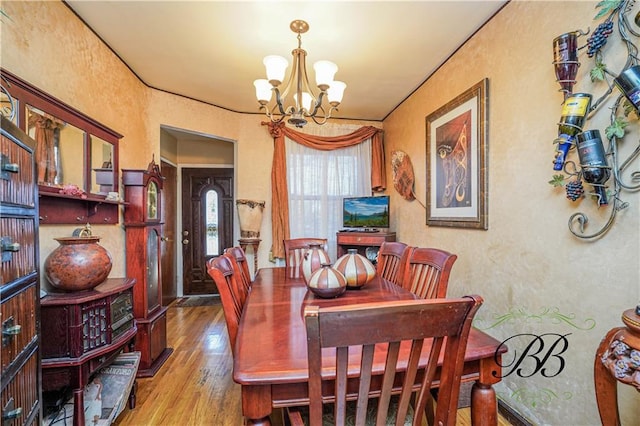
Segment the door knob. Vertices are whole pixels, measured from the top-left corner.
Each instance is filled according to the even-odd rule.
[[[185,245],[189,244],[189,240],[187,239],[183,239],[182,242],[183,245]]]

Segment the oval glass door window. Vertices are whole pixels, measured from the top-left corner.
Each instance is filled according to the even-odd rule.
[[[217,192],[213,190],[209,190],[206,194],[205,201],[205,211],[203,216],[206,218],[206,231],[205,235],[206,241],[206,252],[207,256],[216,256],[220,254],[219,244],[218,221],[218,196]]]

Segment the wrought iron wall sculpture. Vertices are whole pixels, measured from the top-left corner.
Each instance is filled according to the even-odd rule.
[[[635,0],[609,0],[600,2],[595,6],[598,11],[593,20],[601,21],[582,46],[578,47],[578,38],[590,33],[579,30],[560,35],[553,42],[556,77],[564,97],[556,147],[554,170],[564,172],[555,174],[549,183],[556,187],[565,187],[567,199],[575,201],[590,195],[597,207],[610,209],[608,220],[594,232],[586,233],[588,217],[583,211],[572,214],[568,222],[569,231],[575,236],[582,239],[596,239],[601,237],[612,227],[617,213],[630,205],[622,199],[623,193],[640,191],[640,170],[637,163],[640,152],[640,140],[636,140],[636,145],[625,159],[618,158],[622,141],[627,142],[638,135],[626,128],[631,122],[640,119],[640,69],[637,43],[640,39],[640,12],[630,21]],[[585,93],[573,93],[579,66],[578,52],[586,48],[587,57],[594,62],[589,74],[593,88],[605,87],[603,94],[592,102],[592,95]],[[605,144],[598,129],[587,130],[588,125],[608,99],[613,101],[610,105],[609,123],[604,132],[608,144]],[[615,53],[620,43],[626,50],[626,62],[618,73],[605,63],[605,55]],[[593,190],[585,193],[583,182],[588,182]],[[608,38],[615,31],[616,37]],[[572,155],[570,151],[576,151],[577,155]]]

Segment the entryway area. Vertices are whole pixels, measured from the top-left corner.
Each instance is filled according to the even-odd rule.
[[[163,227],[162,268],[163,302],[165,306],[180,297],[202,295],[217,295],[218,291],[206,271],[207,259],[220,255],[225,247],[233,246],[236,239],[234,222],[235,178],[235,141],[187,130],[162,125],[160,134],[161,150],[161,173],[167,178],[165,182],[164,201],[166,215]]]

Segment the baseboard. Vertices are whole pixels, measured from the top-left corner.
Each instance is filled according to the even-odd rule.
[[[534,425],[502,400],[498,399],[498,410],[501,416],[506,420],[513,426],[534,426]]]

